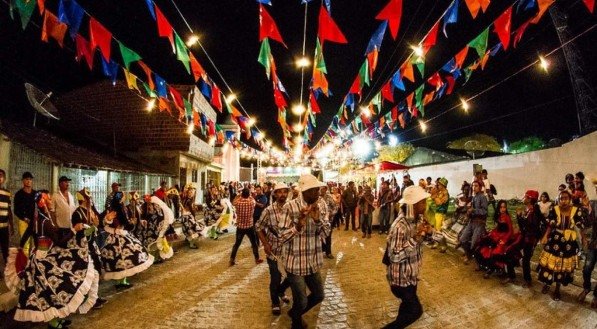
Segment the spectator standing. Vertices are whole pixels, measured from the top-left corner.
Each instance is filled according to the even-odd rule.
[[[52,203],[51,214],[59,233],[68,234],[72,227],[71,219],[73,214],[78,207],[75,203],[74,196],[69,191],[70,183],[71,179],[65,176],[61,176],[59,179],[59,190],[52,195]]]
[[[320,191],[320,195],[326,203],[328,212],[328,221],[331,223],[333,220],[334,215],[337,211],[338,206],[330,192],[328,192],[328,186],[323,186]],[[326,236],[325,242],[323,246],[323,250],[325,254],[327,259],[334,259],[331,249],[332,243],[332,231],[330,228],[330,233]]]
[[[459,245],[462,245],[465,251],[465,255],[463,259],[465,265],[469,263],[473,250],[485,232],[488,204],[487,198],[481,189],[482,182],[475,180],[472,184],[473,192],[472,207],[468,209],[467,213],[470,218],[469,222],[464,229],[460,238]]]
[[[242,189],[241,195],[234,200],[233,204],[236,209],[237,217],[237,222],[236,239],[230,257],[230,266],[236,265],[235,260],[238,249],[245,235],[248,236],[252,249],[256,264],[260,264],[264,261],[259,258],[258,248],[256,238],[253,219],[253,215],[256,203],[254,198],[251,197],[249,188]]]
[[[582,233],[582,242],[583,248],[586,252],[586,259],[583,271],[583,291],[578,295],[577,299],[579,302],[583,302],[587,295],[591,290],[591,275],[597,263],[597,217],[596,213],[597,209],[597,201],[593,200],[590,204],[591,207],[585,230]],[[597,308],[597,285],[593,291],[593,299],[591,305],[592,308]],[[597,191],[597,178],[593,178],[592,182],[596,193]]]
[[[354,182],[350,181],[346,189],[342,195],[342,205],[344,209],[344,218],[346,222],[345,225],[345,231],[349,230],[349,224],[351,224],[354,232],[356,230],[355,221],[357,201],[358,201],[357,197],[357,193]]]
[[[379,214],[380,222],[380,229],[379,234],[385,233],[388,234],[390,226],[390,210],[393,199],[392,191],[389,189],[389,185],[387,181],[382,183],[381,189],[379,192],[378,202],[380,210]]]
[[[19,220],[18,223],[18,231],[21,238],[22,238],[29,224],[34,217],[35,207],[35,196],[37,192],[32,188],[33,184],[33,176],[29,171],[22,174],[22,181],[23,187],[15,194],[14,201],[14,213]],[[29,256],[29,252],[31,239],[26,239],[21,246],[25,254]]]
[[[4,189],[4,183],[6,178],[6,174],[4,170],[0,168],[0,246],[5,266],[8,259],[8,251],[10,240],[10,236],[14,235],[14,230],[12,213],[11,206],[11,194],[8,190]]]
[[[372,216],[374,208],[374,196],[372,193],[371,187],[367,186],[366,185],[363,195],[360,196],[359,201],[359,206],[361,210],[361,219],[360,219],[362,234],[363,232],[362,238],[371,238],[372,226]],[[384,185],[387,181],[383,183]]]
[[[530,261],[538,241],[541,237],[541,223],[544,217],[543,216],[540,208],[537,204],[537,200],[538,192],[534,190],[527,190],[524,196],[523,201],[525,208],[517,211],[517,218],[519,229],[521,233],[522,264],[524,282],[523,286],[529,289],[532,285]]]

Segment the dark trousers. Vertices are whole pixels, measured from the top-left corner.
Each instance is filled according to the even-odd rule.
[[[417,295],[416,292],[418,286],[415,285],[405,287],[391,286],[391,292],[399,299],[401,299],[401,303],[399,307],[398,314],[396,320],[390,323],[383,328],[388,329],[398,329],[405,328],[421,317],[423,310]]]
[[[591,275],[595,266],[597,262],[597,249],[590,249],[587,251],[585,264],[583,268],[583,289],[590,291],[591,289]],[[595,298],[597,298],[597,285],[594,291]]]
[[[332,231],[330,231],[330,233],[326,238],[322,246],[323,252],[327,255],[331,255],[332,251],[331,252],[332,240]]]
[[[524,245],[523,243],[522,253],[523,251],[522,263],[523,277],[526,282],[530,282],[532,281],[531,276],[531,271],[530,262],[534,251],[535,245],[533,244],[529,244],[525,243]]]
[[[282,282],[282,276],[278,268],[278,263],[268,257],[267,260],[270,276],[270,282],[269,286],[270,296],[272,302],[272,306],[280,306],[280,297],[284,296],[286,290],[290,285],[288,279],[284,279]]]
[[[352,207],[346,207],[345,210],[344,215],[346,223],[345,224],[345,229],[348,230],[349,226],[349,222],[352,226],[352,230],[356,229],[355,221],[356,219],[356,207],[354,206]]]
[[[236,240],[232,250],[232,252],[230,257],[233,261],[236,257],[237,251],[241,244],[245,235],[247,235],[251,244],[252,249],[255,260],[259,260],[258,247],[256,241],[256,235],[253,227],[246,229],[242,229],[238,228],[236,232]]]
[[[332,228],[337,227],[339,227],[341,222],[342,217],[342,213],[339,209],[334,216],[332,222]]]
[[[5,265],[8,257],[8,252],[10,240],[9,230],[8,226],[4,228],[0,228],[0,246]]]
[[[296,275],[291,273],[287,273],[293,297],[293,305],[289,312],[289,314],[292,319],[292,328],[302,328],[302,315],[321,302],[324,297],[323,283],[319,272],[303,276]],[[310,293],[307,297],[306,290],[308,288]]]
[[[380,232],[388,232],[390,227],[390,206],[380,207],[379,217],[380,221]]]
[[[370,213],[366,214],[361,214],[361,229],[363,233],[364,234],[369,233],[367,234],[371,234],[372,230],[372,214]]]

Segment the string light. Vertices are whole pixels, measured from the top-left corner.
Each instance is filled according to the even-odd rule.
[[[293,126],[293,130],[298,133],[303,131],[304,127],[302,124],[298,123]]]
[[[216,141],[216,138],[212,136],[211,138],[210,136],[208,143],[210,146],[214,146]]]
[[[427,129],[427,124],[425,122],[421,121],[419,121],[420,128],[423,133],[425,133]]]
[[[254,126],[256,122],[257,121],[253,118],[250,118],[247,123],[247,126],[250,127]]]
[[[189,47],[191,47],[196,44],[199,40],[199,36],[195,34],[191,34],[188,38],[186,42],[186,45]]]
[[[461,105],[463,110],[468,113],[468,111],[470,107],[469,102],[468,104],[467,100],[461,98]]]
[[[416,56],[421,57],[425,56],[424,55],[424,51],[422,46],[418,45],[417,46],[413,45],[411,48]]]
[[[361,109],[361,113],[367,117],[367,118],[371,117],[372,114],[370,109],[367,107],[362,107]]]
[[[306,110],[304,106],[301,104],[299,104],[292,107],[292,113],[298,116],[298,115],[302,115]]]
[[[398,142],[398,137],[392,134],[388,136],[388,141],[389,145],[393,147],[397,146]]]
[[[268,140],[266,143],[267,146],[270,147],[272,146],[272,142]]]
[[[302,57],[298,59],[297,59],[295,63],[298,68],[305,68],[310,66],[311,64],[310,60],[306,57]]]
[[[225,99],[225,102],[228,104],[230,104],[235,100],[237,99],[236,95],[233,93],[229,94]]]
[[[194,125],[193,123],[189,123],[189,124],[186,131],[188,135],[189,134],[192,134],[194,130]]]
[[[546,60],[543,56],[539,56],[539,64],[540,68],[546,72],[547,73],[550,65],[549,61]]]
[[[156,101],[153,97],[147,104],[146,109],[147,112],[151,112],[154,107],[155,107]]]

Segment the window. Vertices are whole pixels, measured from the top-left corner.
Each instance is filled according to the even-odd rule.
[[[192,175],[191,181],[195,183],[199,182],[198,181],[198,170],[196,169],[192,169],[191,173]]]
[[[187,169],[181,167],[179,171],[179,180],[181,187],[185,185],[187,182]]]

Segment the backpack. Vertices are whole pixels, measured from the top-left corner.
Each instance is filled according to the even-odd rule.
[[[490,190],[493,195],[497,195],[497,193],[498,195],[497,190],[493,184],[490,184]]]

